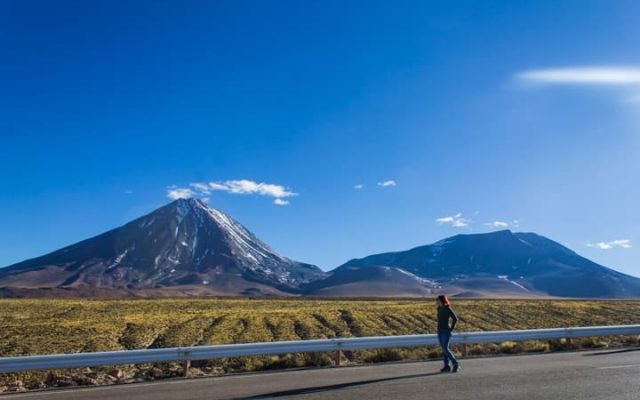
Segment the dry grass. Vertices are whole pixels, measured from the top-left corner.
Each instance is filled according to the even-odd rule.
[[[436,326],[434,306],[432,300],[390,300],[368,301],[361,300],[177,299],[142,300],[7,300],[0,300],[0,356],[85,352],[197,345],[359,336],[394,335],[433,333]],[[468,300],[458,300],[453,306],[461,319],[458,330],[466,331],[545,328],[575,326],[629,324],[640,320],[640,302],[634,301]],[[333,361],[327,354],[313,353],[276,356],[218,360],[193,364],[200,373],[217,373],[312,365],[329,365]],[[610,344],[612,338],[591,338],[569,343],[561,341],[493,344],[469,347],[469,354],[514,353],[526,351],[539,352],[578,347],[602,347]],[[80,380],[82,384],[102,383],[107,368],[77,371],[75,381],[66,372],[64,379],[49,372],[0,375],[0,390],[18,378],[25,387],[54,386]],[[345,355],[352,362],[369,362],[440,357],[439,349],[391,349],[350,352]],[[115,377],[116,381],[159,378],[179,374],[179,367],[173,364],[120,367],[123,377]],[[625,344],[638,344],[638,337],[616,340]]]

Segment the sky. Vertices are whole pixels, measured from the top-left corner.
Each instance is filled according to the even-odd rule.
[[[401,1],[387,2],[365,1],[175,1],[51,1],[5,0],[0,5],[0,267],[38,256],[121,225],[179,197],[207,198],[210,206],[226,211],[281,254],[330,270],[352,258],[428,244],[449,236],[505,229],[542,234],[599,263],[640,277],[640,1]]]

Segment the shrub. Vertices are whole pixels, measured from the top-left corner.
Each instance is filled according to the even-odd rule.
[[[550,346],[549,343],[545,342],[537,341],[529,341],[523,343],[522,346],[524,352],[546,352],[550,350]]]
[[[523,347],[521,343],[517,342],[509,341],[507,341],[500,344],[500,352],[509,354],[522,352]]]
[[[587,340],[582,343],[582,346],[586,348],[601,348],[608,347],[609,345],[608,341],[604,340],[600,338],[588,338]]]

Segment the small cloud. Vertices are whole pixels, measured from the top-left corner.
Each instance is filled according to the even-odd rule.
[[[518,220],[514,220],[510,222],[495,220],[496,221],[485,223],[484,225],[488,227],[501,229],[510,228],[515,228],[519,227],[519,222]]]
[[[603,250],[609,250],[615,248],[622,248],[627,249],[632,248],[631,240],[626,239],[620,240],[615,240],[607,242],[599,242],[594,244],[592,243],[587,243],[586,246]]]
[[[231,194],[244,195],[252,195],[266,196],[275,198],[274,204],[281,205],[286,205],[290,202],[283,199],[299,195],[298,194],[281,185],[254,181],[245,179],[239,180],[230,180],[219,182],[212,182],[206,183],[200,182],[190,183],[191,189],[185,188],[178,188],[172,187],[172,189],[178,189],[190,192],[178,193],[173,194],[178,195],[190,193],[189,197],[196,195],[201,196],[208,196],[214,191],[223,191]]]
[[[281,199],[282,198],[277,198],[274,200],[274,204],[277,205],[283,206],[285,205],[289,205],[289,201]]]
[[[359,190],[364,188],[366,186],[363,184],[356,184],[355,186],[354,184],[354,189],[355,189]]]
[[[462,213],[454,214],[456,215],[437,218],[434,221],[441,225],[447,224],[458,228],[467,227],[471,221],[471,220],[463,218]]]
[[[194,196],[195,192],[188,188],[181,188],[174,185],[167,187],[167,197],[173,200],[190,198]]]
[[[204,183],[191,183],[190,186],[197,191],[203,194],[210,194],[210,190],[208,185]]]
[[[610,67],[594,66],[581,66],[577,67],[571,67],[533,70],[525,71],[516,74],[515,77],[519,80],[524,82],[557,85],[610,85],[619,86],[640,84],[640,68],[630,67]]]
[[[379,182],[377,184],[378,186],[385,187],[393,187],[397,186],[397,185],[395,180],[385,180],[387,181]]]
[[[227,186],[225,185],[213,182],[210,183],[206,186],[212,190],[219,190],[223,191],[227,190]]]
[[[130,195],[134,193],[134,191],[130,189],[128,189],[123,192],[127,195]]]
[[[240,180],[231,180],[223,182],[213,182],[209,183],[209,189],[214,190],[225,191],[232,194],[254,194],[279,198],[284,198],[299,195],[296,193],[288,190],[288,189],[281,185],[265,183],[260,183],[245,179]]]

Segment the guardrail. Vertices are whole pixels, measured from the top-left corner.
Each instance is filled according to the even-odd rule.
[[[136,364],[160,362],[180,361],[184,363],[184,372],[186,376],[191,361],[231,357],[271,355],[289,353],[318,352],[335,352],[339,361],[340,351],[349,350],[437,345],[439,340],[435,334],[418,335],[340,338],[220,345],[134,350],[106,352],[42,355],[0,358],[0,373],[67,368],[73,368],[125,364]],[[463,344],[490,343],[510,341],[547,340],[566,338],[605,336],[634,335],[640,334],[640,325],[625,325],[621,326],[605,326],[503,331],[467,332],[453,333],[451,344]]]

